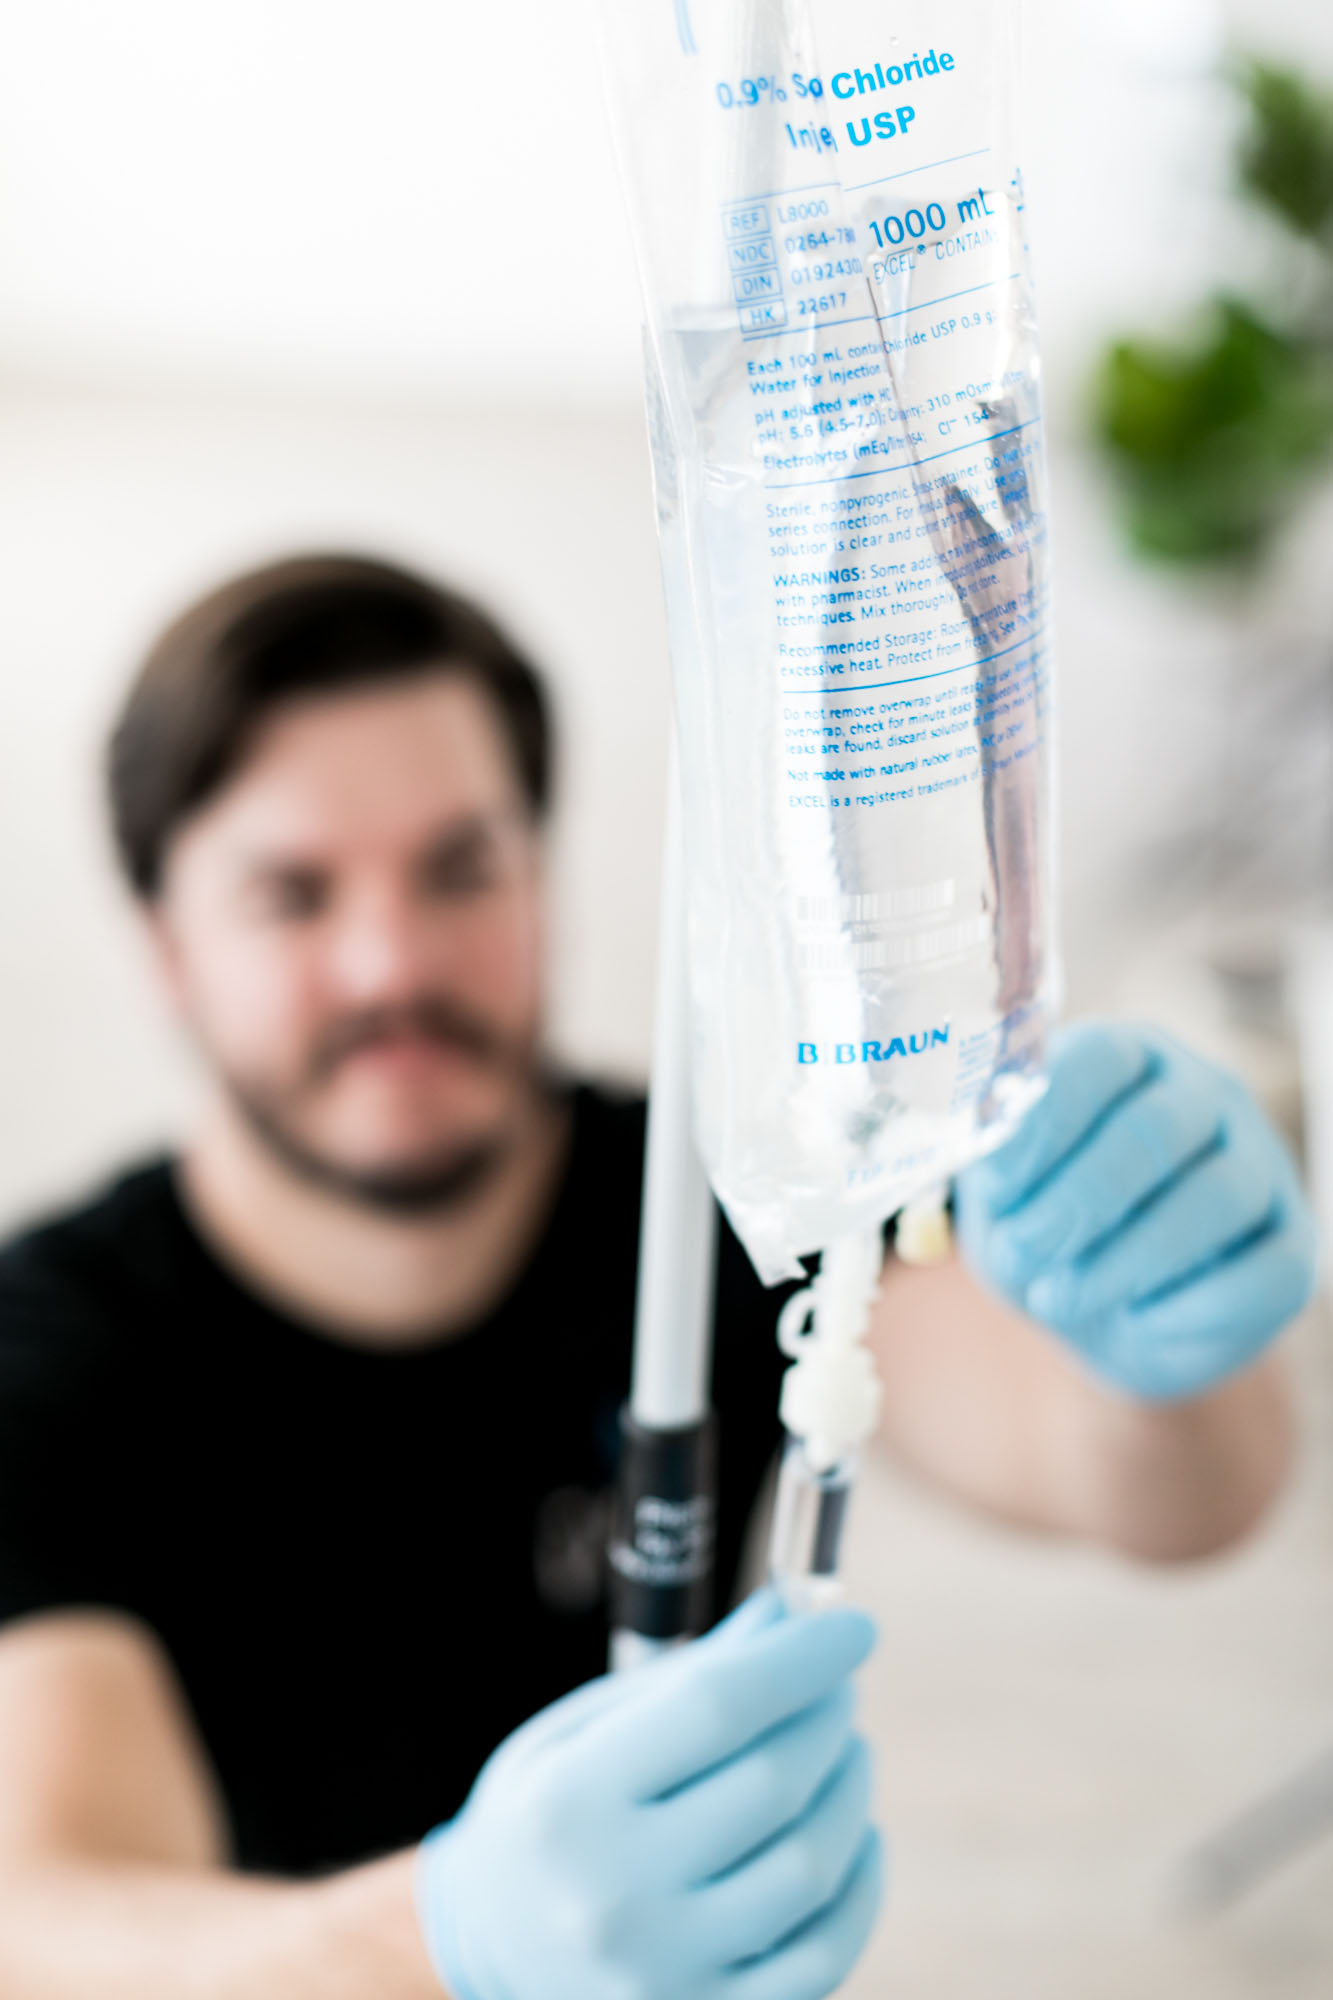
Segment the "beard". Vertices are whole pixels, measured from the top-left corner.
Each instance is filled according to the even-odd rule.
[[[299,1111],[311,1092],[330,1081],[343,1061],[362,1050],[407,1034],[468,1055],[474,1062],[536,1095],[549,1083],[531,1044],[508,1039],[479,1017],[449,1000],[431,995],[399,1007],[368,1010],[330,1024],[312,1046],[299,1081],[287,1090],[228,1075],[223,1078],[228,1094],[253,1135],[293,1175],[356,1206],[399,1218],[434,1216],[463,1206],[476,1197],[511,1156],[518,1136],[507,1128],[447,1144],[412,1160],[376,1166],[351,1166],[312,1144],[299,1131]]]

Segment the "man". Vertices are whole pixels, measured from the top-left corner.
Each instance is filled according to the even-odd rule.
[[[879,1860],[847,1682],[872,1640],[858,1613],[792,1618],[763,1593],[694,1648],[622,1682],[597,1681],[607,1637],[597,1554],[628,1366],[643,1109],[552,1078],[541,1056],[546,715],[538,684],[505,636],[463,600],[380,563],[320,557],[246,576],[196,606],[160,640],[131,693],[114,739],[109,776],[117,841],[167,989],[204,1062],[204,1108],[180,1159],[146,1166],[0,1255],[0,1988],[9,2000],[243,2000],[426,2000],[598,2000],[602,1994],[812,2000],[841,1982],[870,1930]],[[1266,1344],[1309,1293],[1312,1234],[1291,1167],[1239,1087],[1148,1031],[1085,1027],[1063,1044],[1047,1097],[1003,1153],[959,1183],[962,1233],[988,1293],[958,1264],[923,1273],[889,1262],[876,1327],[891,1447],[925,1477],[996,1514],[1159,1560],[1206,1554],[1248,1529],[1281,1483],[1289,1442],[1282,1386]],[[775,1306],[723,1233],[716,1376],[723,1463],[718,1610],[735,1589],[746,1519],[777,1441]]]

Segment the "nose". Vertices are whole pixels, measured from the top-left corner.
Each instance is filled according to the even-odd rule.
[[[328,936],[325,971],[332,994],[340,1004],[355,1007],[391,1006],[418,996],[431,971],[438,974],[438,940],[429,936],[423,917],[408,895],[395,887],[369,887],[345,898]]]

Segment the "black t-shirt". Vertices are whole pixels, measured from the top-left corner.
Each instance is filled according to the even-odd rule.
[[[32,1231],[0,1252],[0,1620],[59,1606],[113,1606],[135,1613],[158,1635],[174,1661],[223,1789],[241,1866],[297,1873],[341,1865],[412,1842],[458,1807],[490,1749],[532,1712],[604,1668],[608,1632],[601,1548],[630,1359],[644,1107],[583,1088],[575,1092],[573,1140],[563,1183],[542,1240],[501,1304],[475,1329],[407,1354],[344,1346],[262,1301],[221,1264],[190,1226],[166,1160],[133,1171],[86,1208]],[[733,1590],[747,1519],[778,1441],[776,1312],[784,1294],[764,1291],[725,1224],[719,1258],[715,1398],[720,1420],[719,1607]]]

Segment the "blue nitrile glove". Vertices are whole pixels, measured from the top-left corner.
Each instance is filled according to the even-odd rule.
[[[1200,1393],[1249,1362],[1310,1298],[1315,1274],[1315,1228],[1295,1171],[1283,1145],[1240,1082],[1154,1028],[1116,1022],[1084,1024],[1065,1032],[1056,1043],[1048,1090],[1009,1143],[958,1178],[959,1241],[973,1271],[1010,1301],[1067,1339],[1105,1379],[1141,1398],[1166,1401]]]
[[[765,1590],[703,1640],[622,1677],[597,1681],[543,1711],[503,1743],[484,1767],[460,1815],[431,1835],[420,1850],[417,1903],[431,1961],[452,2000],[817,2000],[841,1984],[867,1941],[880,1898],[880,1847],[868,1821],[870,1770],[866,1744],[853,1732],[850,1674],[870,1653],[875,1629],[862,1613],[844,1609],[788,1617],[775,1593]]]

